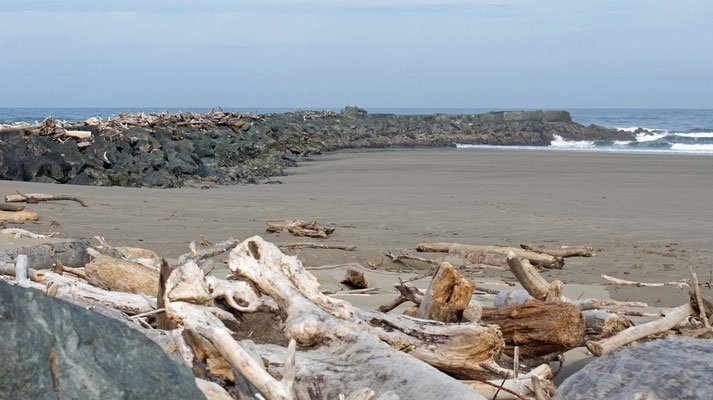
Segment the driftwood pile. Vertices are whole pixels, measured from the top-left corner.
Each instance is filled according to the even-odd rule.
[[[570,300],[562,296],[562,282],[547,282],[531,263],[553,267],[560,258],[542,250],[509,250],[505,255],[506,264],[526,291],[524,299],[515,292],[499,294],[494,307],[484,307],[472,298],[476,287],[448,263],[439,263],[425,292],[403,282],[396,285],[399,295],[393,302],[374,311],[359,309],[320,290],[320,285],[297,258],[283,254],[278,247],[256,236],[240,241],[232,239],[198,250],[195,245],[172,266],[151,250],[112,246],[100,238],[97,247],[73,241],[52,247],[45,244],[0,254],[0,279],[19,286],[33,288],[132,325],[160,344],[169,355],[188,366],[196,376],[198,386],[209,399],[392,399],[441,398],[445,393],[449,399],[547,399],[554,393],[549,362],[566,351],[585,344],[596,356],[643,338],[695,325],[694,316],[700,316],[709,328],[703,305],[710,306],[711,300],[696,293],[696,301],[673,310],[660,319],[637,326],[605,307],[615,305],[637,306],[642,304],[595,300]],[[206,274],[213,265],[209,258],[229,251],[229,272],[225,279]],[[260,320],[277,321],[282,335],[271,335]],[[406,301],[416,304],[403,315],[388,312]],[[344,278],[356,287],[367,282],[355,271]],[[451,249],[455,246],[420,244],[419,249]],[[488,246],[486,253],[501,254],[499,249]],[[485,251],[473,245],[468,251]]]

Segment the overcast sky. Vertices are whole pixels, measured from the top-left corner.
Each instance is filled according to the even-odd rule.
[[[713,1],[573,0],[508,1],[424,0],[272,0],[264,1],[100,0],[82,1],[0,0],[0,107],[26,106],[299,107],[340,107],[348,104],[369,107],[613,107],[713,108]]]

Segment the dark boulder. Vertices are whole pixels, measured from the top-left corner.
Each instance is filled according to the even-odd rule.
[[[658,340],[632,347],[627,347],[601,357],[590,363],[581,370],[567,378],[560,386],[555,395],[554,400],[604,399],[615,400],[654,399],[713,399],[713,391],[710,387],[713,377],[713,340],[685,338],[676,338],[667,340]]]
[[[120,322],[86,310],[32,289],[24,289],[0,282],[0,337],[4,338],[0,350],[0,398],[17,399],[205,399],[196,387],[193,375],[189,369],[171,360],[158,345],[137,331]]]

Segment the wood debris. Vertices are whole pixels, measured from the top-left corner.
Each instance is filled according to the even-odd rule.
[[[25,194],[17,191],[18,195],[11,195],[5,196],[5,202],[9,203],[24,202],[30,204],[38,204],[39,202],[54,201],[73,201],[78,203],[84,207],[89,207],[86,203],[80,199],[76,197],[63,195],[55,195],[40,193],[31,193]]]
[[[274,220],[272,221],[267,221],[267,230],[271,232],[281,232],[286,230],[296,236],[304,236],[325,239],[335,231],[335,227],[327,227],[319,225],[317,221],[289,220]]]

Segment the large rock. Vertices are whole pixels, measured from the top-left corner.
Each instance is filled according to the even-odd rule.
[[[668,340],[657,340],[633,347],[625,348],[597,359],[565,380],[556,392],[554,400],[603,399],[615,400],[644,399],[650,400],[681,399],[713,399],[713,390],[710,385],[713,380],[713,340],[685,338],[676,338]]]
[[[140,333],[119,322],[46,295],[36,290],[19,288],[0,281],[0,374],[0,398],[11,399],[205,399],[195,385],[193,374],[187,368],[172,361],[159,346]]]

